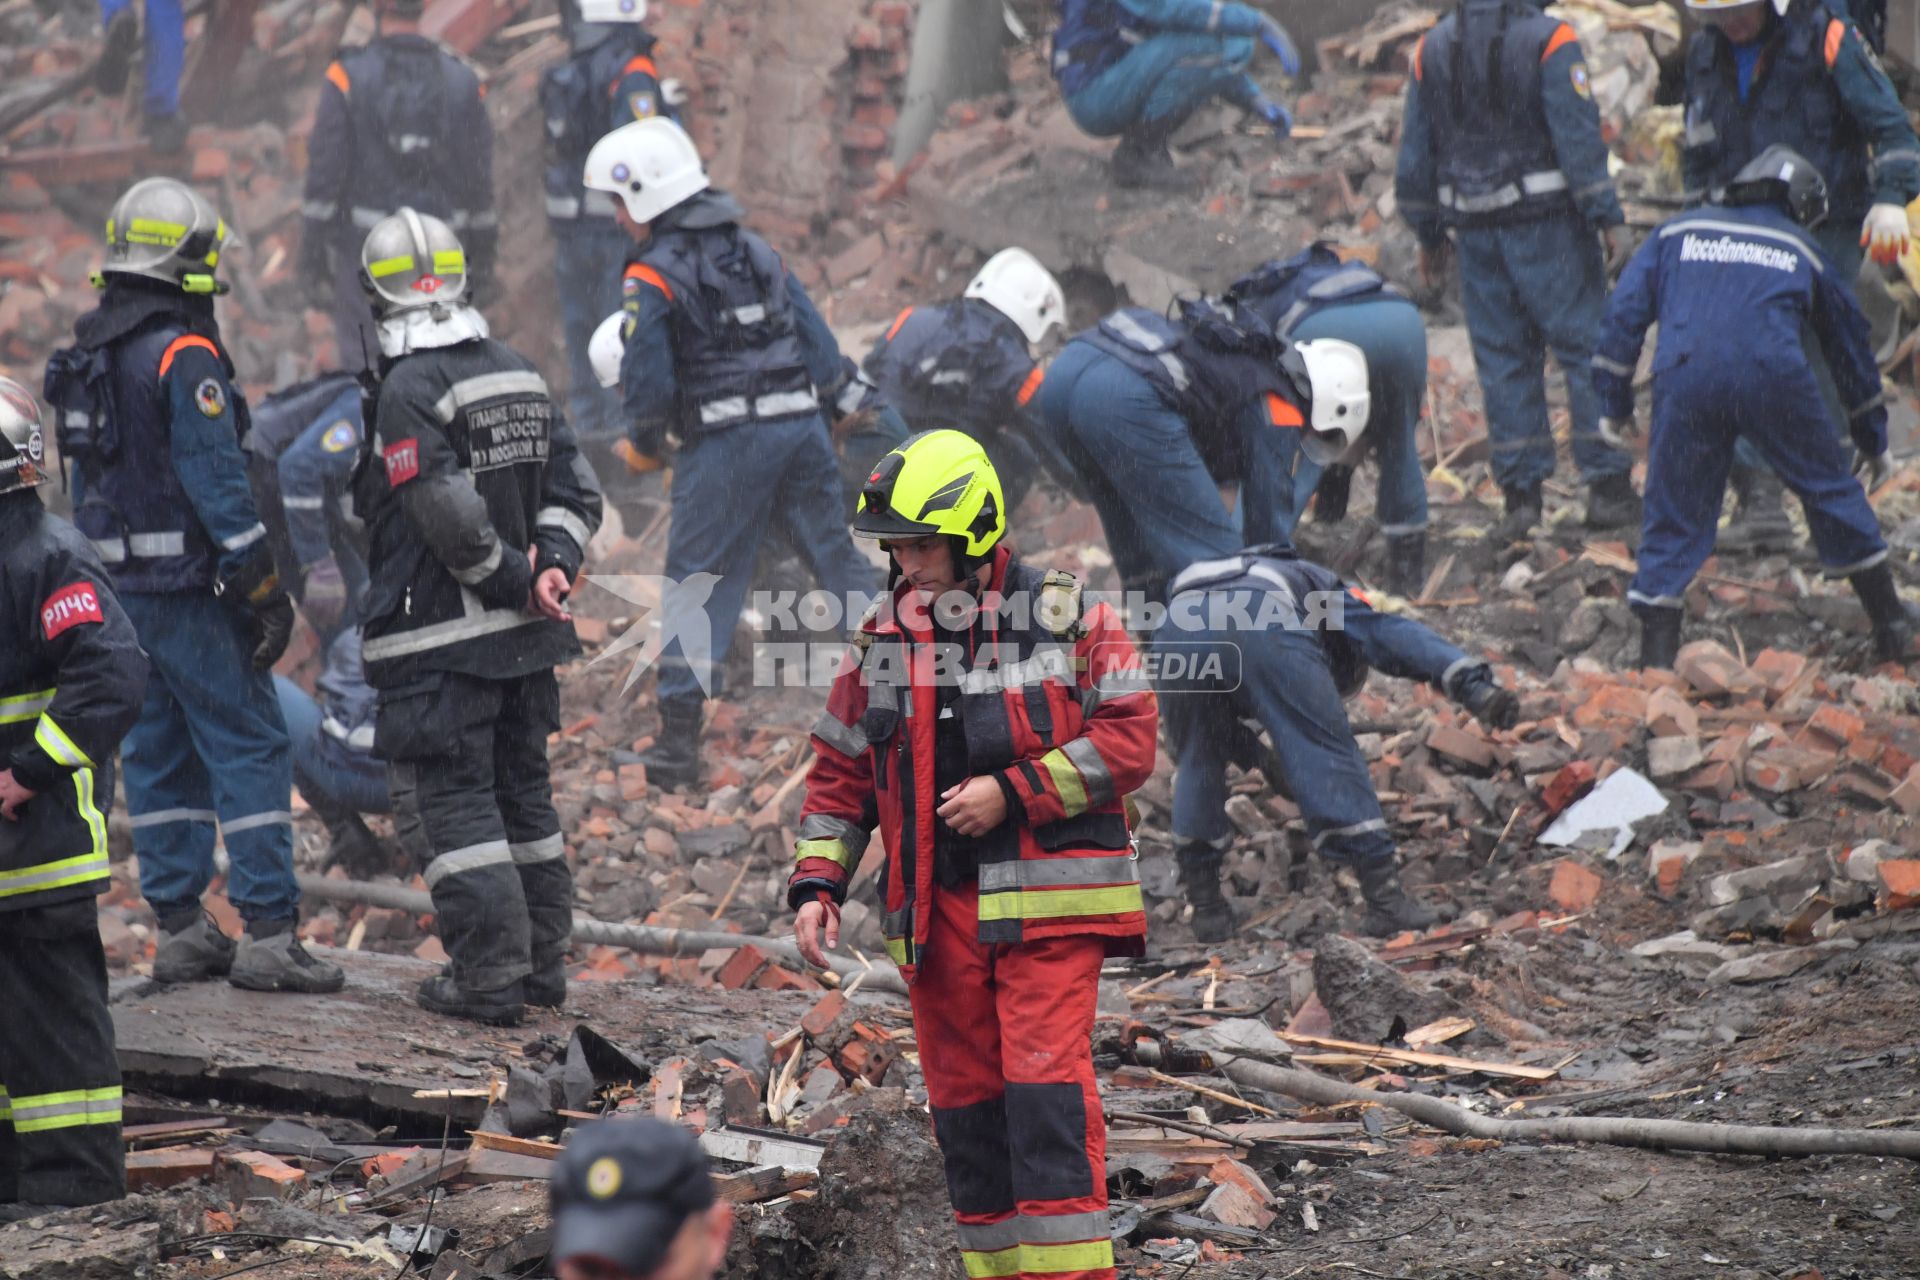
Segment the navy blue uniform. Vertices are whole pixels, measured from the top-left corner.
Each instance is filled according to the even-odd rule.
[[[1230,0],[1058,0],[1062,20],[1052,39],[1052,68],[1070,115],[1079,127],[1094,137],[1111,137],[1143,126],[1167,134],[1207,102],[1217,98],[1245,107],[1258,98],[1260,87],[1247,73],[1263,23],[1259,9]]]
[[[1375,612],[1331,570],[1301,559],[1287,546],[1257,546],[1221,559],[1194,564],[1172,581],[1168,619],[1156,644],[1181,653],[1199,671],[1211,656],[1217,677],[1162,683],[1162,717],[1177,764],[1172,825],[1177,844],[1224,847],[1231,830],[1225,811],[1229,736],[1220,727],[1235,717],[1255,717],[1267,731],[1317,853],[1333,862],[1359,867],[1391,859],[1394,848],[1367,766],[1346,719],[1342,693],[1357,689],[1371,667],[1392,676],[1426,681],[1458,701],[1474,683],[1492,680],[1492,670],[1412,619]]]
[[[45,392],[60,416],[60,448],[74,468],[75,522],[104,562],[153,667],[140,717],[125,741],[122,764],[144,895],[164,919],[194,910],[213,877],[216,820],[230,860],[227,894],[248,923],[292,920],[300,897],[293,873],[288,740],[268,674],[253,670],[251,625],[234,604],[216,597],[216,584],[233,580],[267,547],[240,444],[249,420],[214,321],[212,300],[135,277],[112,275],[100,306],[76,322],[77,345],[50,361]]]
[[[1810,161],[1827,181],[1830,205],[1828,219],[1812,234],[1834,263],[1840,283],[1851,289],[1862,261],[1861,225],[1870,206],[1879,202],[1904,206],[1920,194],[1920,145],[1897,93],[1844,12],[1811,0],[1795,0],[1784,17],[1772,18],[1757,42],[1736,48],[1720,29],[1708,24],[1694,33],[1687,51],[1683,168],[1688,201],[1704,201],[1770,145],[1786,145]]]
[[[460,237],[468,258],[470,290],[490,277],[499,235],[493,195],[493,133],[478,78],[468,65],[426,36],[400,33],[342,52],[327,69],[308,146],[308,168],[303,207],[303,271],[331,270],[335,293],[335,321],[339,363],[349,370],[361,369],[378,350],[371,312],[359,281],[361,247],[369,230],[403,206],[440,218]]]
[[[1044,378],[1016,322],[983,300],[965,297],[940,304],[906,308],[868,353],[862,367],[915,431],[953,428],[981,442],[1002,479],[1009,513],[1018,510],[1042,462],[1031,440],[1038,432],[1032,402]]]
[[[69,524],[45,512],[31,491],[0,495],[0,766],[35,795],[0,825],[0,1009],[6,1010],[7,1030],[0,1038],[0,1201],[74,1206],[118,1199],[125,1194],[120,1082],[94,898],[111,885],[105,814],[113,807],[112,755],[138,713],[148,667],[131,623],[112,592],[96,553]]]
[[[275,393],[252,410],[253,427],[247,442],[255,499],[278,565],[303,604],[307,574],[330,559],[338,566],[347,589],[347,606],[321,638],[330,644],[335,635],[360,623],[358,607],[367,587],[364,529],[352,512],[351,475],[361,453],[363,434],[362,389],[354,378],[335,373]]]
[[[1227,555],[1245,544],[1239,511],[1229,511],[1219,486],[1248,479],[1249,430],[1297,432],[1303,425],[1297,389],[1282,368],[1271,335],[1248,334],[1250,349],[1232,352],[1197,340],[1186,325],[1141,308],[1127,308],[1071,339],[1050,367],[1037,399],[1050,444],[1071,466],[1097,508],[1124,587],[1157,595],[1172,576],[1195,561]],[[1284,540],[1249,492],[1244,515],[1257,540]]]
[[[596,326],[620,306],[621,271],[631,242],[615,220],[615,195],[582,187],[585,160],[595,142],[615,128],[658,115],[679,118],[665,102],[653,53],[656,39],[638,24],[612,24],[605,39],[543,73],[539,96],[546,124],[545,205],[555,243],[556,282],[568,359],[568,417],[583,445],[599,463],[605,445],[621,434],[618,395],[599,386],[589,361],[589,345]],[[599,465],[602,475],[618,475],[617,469]]]
[[[1541,13],[1528,0],[1466,0],[1430,30],[1416,49],[1406,101],[1396,176],[1397,203],[1424,247],[1436,247],[1450,229],[1456,235],[1464,309],[1486,409],[1495,477],[1508,490],[1534,490],[1554,471],[1555,453],[1548,420],[1544,376],[1545,353],[1551,349],[1567,380],[1574,461],[1587,482],[1628,472],[1629,458],[1599,437],[1588,360],[1606,294],[1603,255],[1596,231],[1624,221],[1607,169],[1607,155],[1581,49],[1571,27]]]
[[[1427,368],[1426,332],[1417,307],[1362,262],[1342,262],[1329,245],[1318,242],[1290,259],[1270,262],[1232,284],[1227,295],[1265,319],[1280,337],[1295,342],[1331,337],[1359,346],[1367,361],[1371,407],[1366,440],[1380,467],[1375,512],[1383,534],[1392,537],[1423,532],[1428,524],[1427,495],[1415,435],[1425,399]],[[1299,431],[1274,431],[1255,423],[1256,439],[1264,446],[1252,452],[1250,494],[1268,495],[1274,509],[1260,526],[1289,539],[1325,469],[1299,450]]]
[[[664,573],[677,584],[711,582],[711,594],[698,601],[695,585],[668,597],[664,624],[671,640],[659,664],[659,701],[685,705],[719,693],[719,675],[749,589],[755,560],[775,511],[786,522],[823,587],[842,600],[877,587],[874,570],[854,548],[844,520],[846,505],[822,399],[840,390],[844,361],[832,333],[799,283],[761,238],[739,225],[740,206],[723,194],[708,190],[662,214],[625,274],[623,286],[629,320],[620,382],[633,442],[643,455],[659,457],[671,432],[680,439],[671,485],[672,521]],[[677,637],[697,635],[704,629],[711,642],[707,654],[686,653]]]
[[[1595,382],[1609,417],[1626,419],[1633,409],[1632,377],[1647,327],[1658,319],[1661,328],[1653,364],[1653,412],[1645,500],[1645,529],[1629,599],[1641,605],[1678,608],[1687,586],[1710,553],[1736,439],[1748,439],[1802,501],[1823,566],[1831,576],[1848,576],[1880,563],[1887,554],[1878,523],[1833,428],[1807,349],[1816,342],[1835,378],[1856,445],[1873,456],[1888,447],[1881,378],[1869,344],[1866,321],[1847,286],[1802,228],[1773,206],[1707,207],[1668,221],[1630,261],[1612,298],[1594,359]]]

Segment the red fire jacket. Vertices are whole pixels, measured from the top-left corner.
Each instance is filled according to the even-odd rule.
[[[1004,777],[1015,800],[1004,825],[981,839],[979,940],[1008,944],[1066,935],[1102,935],[1116,954],[1139,951],[1146,920],[1123,798],[1146,780],[1154,764],[1158,714],[1154,695],[1139,671],[1137,653],[1114,612],[1102,603],[1082,611],[1079,588],[1071,576],[1023,567],[1004,546],[995,553],[983,601],[1006,606],[992,613],[958,703],[974,772]],[[863,621],[857,666],[851,660],[836,680],[812,741],[818,757],[810,772],[789,895],[795,905],[823,888],[839,902],[876,826],[887,850],[884,929],[890,954],[909,980],[928,935],[934,883],[934,756],[939,677],[931,630],[912,631],[904,601],[912,588],[904,582],[894,589],[894,607]]]

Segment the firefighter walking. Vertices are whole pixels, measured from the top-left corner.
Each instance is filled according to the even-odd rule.
[[[864,620],[855,645],[861,657],[838,676],[812,740],[815,750],[789,891],[801,953],[817,965],[837,942],[840,903],[875,827],[887,849],[883,924],[889,953],[905,977],[967,1275],[1111,1278],[1102,1113],[1089,1044],[1102,959],[1141,951],[1146,921],[1123,799],[1152,772],[1158,716],[1154,694],[1136,679],[1133,648],[1116,615],[1103,604],[1084,608],[1074,578],[1022,564],[1006,544],[1003,487],[980,443],[954,430],[912,436],[876,464],[863,491],[853,530],[890,551],[893,591]]]
[[[0,1041],[0,1222],[62,1208],[120,1199],[125,1193],[120,1084],[94,898],[110,884],[105,813],[112,806],[111,758],[140,711],[148,664],[94,550],[70,524],[45,512],[33,489],[47,481],[47,445],[37,404],[19,384],[0,377],[0,991],[8,1026]]]

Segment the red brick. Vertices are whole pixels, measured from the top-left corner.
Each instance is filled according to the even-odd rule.
[[[1805,670],[1808,660],[1804,655],[1768,648],[1756,655],[1749,668],[1765,685],[1771,694],[1777,697],[1793,684]]]
[[[753,983],[756,988],[765,990],[817,991],[823,989],[823,984],[810,975],[797,973],[777,965],[770,965]]]
[[[748,987],[770,963],[769,958],[756,947],[749,944],[740,947],[715,975],[715,980],[720,986],[730,989],[742,989]]]
[[[1877,871],[1881,884],[1888,895],[1907,897],[1920,897],[1920,860],[1910,859],[1889,859],[1878,862]]]
[[[217,1161],[223,1180],[236,1204],[252,1199],[287,1200],[303,1188],[306,1178],[305,1171],[289,1165],[269,1154],[253,1151],[222,1151]]]
[[[1567,765],[1555,773],[1542,790],[1540,798],[1550,815],[1556,815],[1592,788],[1596,778],[1595,768],[1588,760],[1578,760]]]
[[[1474,733],[1448,725],[1435,725],[1428,734],[1426,744],[1430,750],[1474,771],[1485,772],[1490,770],[1495,760],[1495,755],[1491,745]]]
[[[645,765],[636,763],[624,764],[619,767],[617,776],[622,800],[629,803],[633,803],[645,800],[648,793],[648,778]]]
[[[1655,690],[1647,699],[1645,721],[1650,732],[1657,737],[1697,737],[1699,733],[1699,719],[1697,713],[1682,695],[1667,687]]]
[[[1555,904],[1566,914],[1577,914],[1591,909],[1597,901],[1603,886],[1601,876],[1572,859],[1563,859],[1556,863],[1548,892]]]
[[[1854,741],[1866,729],[1864,720],[1831,704],[1826,704],[1819,707],[1795,740],[1796,745],[1804,745],[1816,750],[1843,748]]]
[[[369,1158],[361,1162],[362,1176],[368,1180],[376,1176],[389,1176],[405,1164],[413,1156],[420,1152],[422,1148],[413,1147],[404,1149],[389,1151]]]
[[[1606,684],[1595,690],[1575,708],[1572,717],[1575,726],[1582,729],[1598,727],[1604,720],[1617,719],[1638,723],[1647,716],[1650,696],[1644,691],[1627,684]]]
[[[801,1020],[801,1026],[804,1033],[810,1037],[817,1039],[824,1037],[848,1006],[846,998],[840,991],[832,991],[820,1000]]]
[[[1889,803],[1909,816],[1920,815],[1920,763],[1910,769],[1901,783],[1895,787],[1889,797]]]
[[[1746,670],[1732,653],[1716,641],[1702,640],[1683,646],[1675,662],[1675,671],[1703,696],[1718,697],[1753,691],[1763,687],[1759,679]]]

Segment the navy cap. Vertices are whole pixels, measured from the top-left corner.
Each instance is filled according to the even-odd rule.
[[[707,1158],[694,1136],[684,1128],[649,1117],[598,1121],[581,1126],[555,1162],[550,1185],[553,1224],[551,1258],[554,1263],[589,1257],[603,1259],[630,1275],[643,1276],[658,1268],[687,1218],[712,1206],[716,1198]]]

